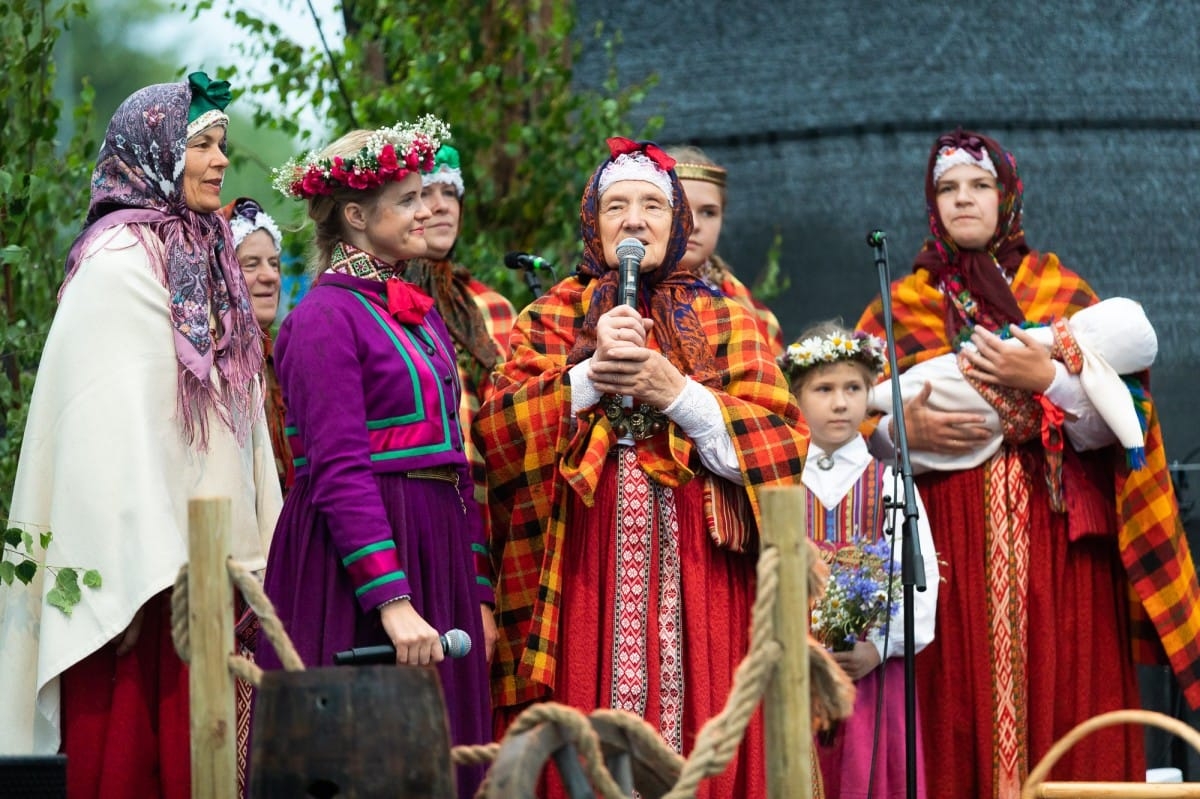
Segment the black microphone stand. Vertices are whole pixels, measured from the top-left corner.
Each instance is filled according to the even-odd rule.
[[[535,267],[527,267],[523,270],[526,283],[535,298],[540,297],[543,293],[541,283]]]
[[[903,536],[901,556],[901,575],[903,592],[904,630],[906,798],[913,799],[917,796],[915,649],[914,590],[926,591],[926,579],[917,526],[918,512],[903,411],[903,401],[898,376],[890,288],[891,281],[886,248],[886,234],[876,229],[868,234],[866,243],[873,248],[880,281],[880,294],[885,327],[886,347],[892,387],[892,414],[899,469],[904,495],[903,501],[892,500],[886,505],[890,510],[903,509]]]

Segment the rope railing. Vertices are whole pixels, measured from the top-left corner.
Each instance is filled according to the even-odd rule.
[[[592,712],[591,717],[605,718],[633,740],[664,758],[683,761],[677,783],[663,799],[686,799],[693,797],[702,779],[721,773],[732,759],[763,696],[783,649],[775,639],[773,614],[777,593],[779,556],[774,546],[761,550],[757,566],[758,589],[751,617],[750,648],[735,672],[731,689],[724,708],[701,728],[690,756],[684,761],[644,719],[622,710],[601,709]],[[598,735],[586,715],[574,708],[549,701],[529,706],[514,721],[506,733],[506,740],[548,722],[558,726],[565,740],[576,749],[589,780],[602,799],[627,799],[605,766]],[[286,671],[302,671],[305,667],[258,578],[230,557],[226,562],[229,577],[258,617],[262,633],[271,642]],[[171,604],[172,640],[182,661],[191,662],[188,622],[188,566],[184,564],[176,579]],[[504,742],[470,746],[456,746],[451,749],[452,762],[459,765],[481,765],[493,763]],[[261,685],[263,670],[242,655],[231,653],[227,659],[231,674],[257,687]],[[477,795],[483,796],[487,786],[486,780]]]

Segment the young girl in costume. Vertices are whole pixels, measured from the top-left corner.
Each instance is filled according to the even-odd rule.
[[[808,530],[827,560],[833,561],[839,550],[876,541],[885,535],[885,498],[899,495],[891,468],[871,456],[859,428],[866,416],[871,388],[883,368],[883,346],[876,338],[847,330],[830,321],[810,328],[778,358],[811,431],[811,442],[801,477],[808,494]],[[833,657],[856,684],[855,712],[816,744],[827,799],[902,799],[906,792],[902,605],[898,602],[891,618],[843,651],[834,651]],[[925,510],[917,496],[918,527],[928,589],[915,593],[914,644],[918,652],[933,638],[938,579],[937,561]],[[898,515],[894,521],[896,536],[892,546],[891,579],[899,586],[902,520]],[[918,794],[924,796],[924,776],[918,765]]]
[[[727,171],[698,147],[690,145],[667,147],[667,153],[676,160],[675,170],[692,211],[693,227],[680,266],[699,276],[705,283],[750,311],[774,354],[779,355],[784,347],[784,338],[778,319],[768,306],[753,295],[750,288],[738,278],[730,266],[717,252],[727,200]]]

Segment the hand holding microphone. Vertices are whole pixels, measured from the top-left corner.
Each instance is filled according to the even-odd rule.
[[[335,665],[387,665],[396,663],[397,650],[392,644],[361,647],[336,652],[333,661]],[[468,634],[462,630],[455,628],[440,635],[439,640],[444,656],[448,658],[462,658],[471,651],[471,640]]]
[[[383,604],[379,609],[380,619],[387,642],[396,648],[391,662],[412,665],[426,665],[438,662],[443,658],[445,647],[439,645],[439,631],[430,624],[418,611],[409,598]]]

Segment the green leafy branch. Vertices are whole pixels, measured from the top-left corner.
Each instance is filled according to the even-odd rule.
[[[781,270],[780,261],[782,250],[782,235],[780,229],[777,227],[771,244],[766,255],[765,267],[756,280],[752,289],[756,297],[765,302],[781,296],[790,286],[790,278]]]
[[[0,557],[0,583],[10,587],[16,580],[27,586],[33,580],[39,566],[54,577],[55,584],[47,594],[46,601],[69,617],[82,598],[82,587],[96,589],[101,587],[102,581],[100,573],[95,569],[81,570],[75,567],[55,566],[42,563],[35,555],[35,544],[45,553],[54,536],[51,531],[41,532],[35,540],[33,533],[9,526],[4,533],[4,545]]]

